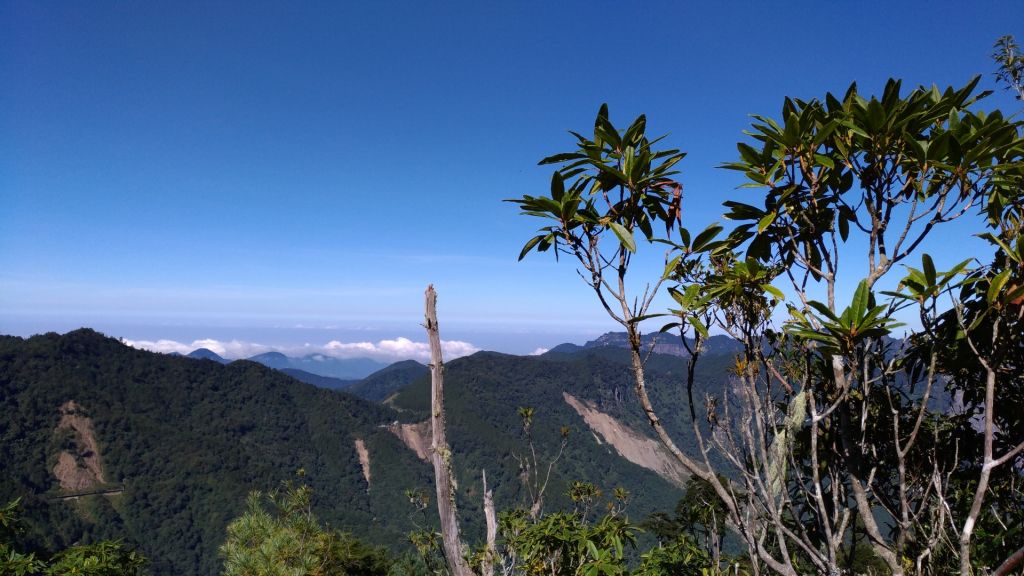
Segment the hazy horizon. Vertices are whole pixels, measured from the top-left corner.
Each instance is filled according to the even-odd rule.
[[[278,351],[293,356],[320,353],[339,358],[369,358],[385,362],[407,359],[425,360],[428,356],[423,327],[411,321],[403,328],[398,322],[390,326],[382,325],[305,324],[250,326],[228,323],[206,326],[177,323],[170,319],[143,324],[107,322],[90,325],[70,320],[50,320],[35,318],[16,318],[0,315],[0,334],[25,337],[51,332],[64,333],[80,328],[90,328],[111,337],[119,338],[136,347],[153,351],[187,353],[199,348],[207,348],[228,359],[247,358],[263,352]],[[476,327],[448,326],[440,319],[444,352],[447,360],[483,350],[522,355],[541,353],[561,343],[583,344],[609,331],[615,331],[614,325],[573,332],[557,330],[544,331],[537,329],[502,332],[489,331]]]

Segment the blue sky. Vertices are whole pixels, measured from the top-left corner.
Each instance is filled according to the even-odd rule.
[[[695,229],[719,218],[723,199],[748,195],[737,176],[714,167],[731,159],[752,113],[776,115],[784,96],[815,97],[857,81],[864,92],[878,91],[890,75],[913,84],[961,85],[980,72],[991,88],[991,44],[1004,33],[1024,39],[1024,6],[1019,2],[775,2],[667,3],[577,2],[72,3],[0,2],[0,332],[20,335],[88,326],[136,341],[237,341],[240,355],[248,344],[289,347],[407,338],[421,342],[422,290],[432,281],[439,291],[443,338],[520,354],[566,341],[581,342],[613,327],[569,265],[541,256],[517,263],[518,250],[536,226],[501,199],[544,192],[551,172],[536,161],[573,144],[566,130],[586,130],[603,101],[620,124],[646,112],[652,134],[669,133],[667,143],[690,153],[680,166],[687,193],[685,223]],[[1007,94],[997,93],[985,105],[1020,110]],[[958,242],[944,256],[971,255],[971,242]]]

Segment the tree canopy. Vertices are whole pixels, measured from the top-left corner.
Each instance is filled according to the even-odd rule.
[[[1020,476],[1024,438],[1020,417],[1024,379],[1020,373],[1024,256],[1020,238],[1024,150],[1021,123],[997,111],[983,112],[977,77],[962,87],[904,89],[898,80],[890,80],[880,95],[863,95],[854,83],[841,93],[812,99],[784,98],[779,117],[757,115],[735,161],[721,167],[741,172],[758,196],[729,197],[723,202],[729,227],[714,222],[694,234],[684,227],[683,186],[676,169],[684,153],[656,147],[660,139],[647,137],[644,116],[619,130],[602,105],[590,137],[573,132],[576,148],[541,160],[557,166],[548,194],[513,199],[524,213],[548,222],[524,246],[520,258],[535,250],[570,256],[607,314],[628,332],[636,392],[649,423],[679,462],[712,489],[724,511],[724,525],[742,540],[754,569],[784,574],[837,573],[852,565],[856,543],[863,541],[891,574],[932,573],[954,564],[964,576],[1011,562],[1018,548],[1024,498]],[[696,455],[678,447],[648,393],[641,325],[662,317],[663,331],[676,333],[690,352],[681,386],[687,390]],[[732,383],[700,399],[693,396],[694,372],[711,331],[727,333],[744,345],[735,358]],[[993,251],[940,271],[924,249],[939,232],[950,242],[966,229],[988,241]],[[670,247],[664,271],[640,293],[630,293],[630,263],[645,241]],[[676,305],[668,310],[652,310],[656,294],[664,286]],[[900,328],[900,313],[920,317],[920,326]],[[843,285],[857,285],[849,302],[839,299]],[[1008,58],[1005,78],[1012,83],[1016,60]],[[699,413],[710,427],[697,425]]]

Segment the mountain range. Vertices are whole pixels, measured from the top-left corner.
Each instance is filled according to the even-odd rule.
[[[387,395],[382,396],[377,392],[368,392],[370,388],[386,390],[393,393],[399,387],[394,384],[405,381],[405,376],[413,374],[420,376],[427,374],[425,366],[412,360],[401,361],[390,365],[367,358],[353,358],[345,359],[319,354],[311,354],[300,357],[291,357],[277,351],[271,351],[252,356],[247,359],[284,372],[301,381],[325,388],[340,389],[352,387],[352,392],[372,400],[383,400]],[[549,353],[574,353],[582,350],[604,348],[628,348],[628,341],[625,332],[608,332],[581,345],[566,343],[553,347]],[[689,357],[689,351],[679,339],[667,334],[643,334],[642,341],[645,351],[681,357]],[[729,336],[715,335],[704,342],[705,352],[712,354],[737,353],[743,347]],[[206,348],[199,348],[186,355],[190,358],[211,360],[226,365],[231,361]],[[367,385],[355,386],[365,380],[371,380]],[[687,342],[692,347],[692,339]]]
[[[327,358],[320,355],[312,355],[302,358],[292,358],[278,352],[269,352],[254,356],[248,359],[284,373],[302,382],[323,388],[347,391],[363,398],[373,401],[380,401],[417,378],[429,374],[427,367],[413,360],[405,360],[387,365],[366,358],[348,359]],[[207,348],[199,348],[188,354],[188,358],[212,361],[221,364],[228,364],[233,361],[224,358]],[[361,377],[342,378],[331,376],[332,373],[345,372],[362,375],[369,367],[378,369]],[[296,365],[307,366],[313,370],[295,369]]]
[[[64,335],[48,334],[30,338],[0,337],[0,404],[6,416],[0,423],[0,503],[20,497],[30,524],[29,537],[39,550],[107,538],[121,538],[152,559],[152,574],[218,574],[217,550],[228,522],[242,512],[249,490],[270,490],[289,478],[309,484],[315,491],[314,509],[322,519],[367,541],[402,548],[414,514],[404,495],[410,490],[431,494],[429,377],[423,364],[399,361],[347,387],[365,397],[309,385],[284,372],[245,360],[223,364],[202,351],[198,360],[137,350],[84,328]],[[554,466],[543,509],[562,509],[570,504],[565,493],[574,480],[589,480],[609,495],[619,485],[632,492],[628,513],[636,519],[674,506],[686,477],[651,436],[633,393],[627,351],[605,343],[528,357],[482,352],[446,363],[446,405],[460,510],[470,542],[484,536],[480,476],[485,469],[499,510],[528,504],[523,465],[528,449],[517,407],[534,407],[532,435],[541,465],[558,455],[563,425],[569,432],[564,454]],[[688,411],[683,410],[679,358],[655,353],[647,363],[651,398],[662,410],[665,424],[688,450]],[[725,386],[729,354],[717,354],[699,367],[696,395]]]
[[[686,346],[678,337],[665,333],[650,333],[642,335],[641,340],[643,351],[680,357],[689,357],[694,343],[693,339],[687,338]],[[563,353],[572,353],[583,349],[616,348],[628,349],[629,344],[626,332],[608,332],[593,340],[587,342],[582,346],[566,343],[553,348],[548,352]],[[703,342],[703,353],[709,355],[735,354],[742,350],[742,344],[729,336],[721,335],[714,335]]]
[[[389,365],[388,364],[367,358],[338,358],[322,354],[311,354],[300,357],[291,357],[276,351],[272,351],[252,356],[246,359],[271,368],[286,371],[301,371],[302,373],[342,380],[357,381]],[[187,354],[187,358],[209,360],[222,364],[227,364],[233,361],[221,356],[215,352],[206,348],[199,348]],[[337,388],[343,386],[325,380],[323,387]]]
[[[275,369],[296,369],[319,375],[342,379],[360,379],[388,365],[368,358],[358,358],[344,359],[322,354],[311,354],[300,357],[290,357],[278,352],[268,352],[253,356],[247,359]]]
[[[280,371],[302,382],[323,388],[337,390],[348,389],[362,380],[354,379],[343,379],[317,374],[294,368],[282,368]]]

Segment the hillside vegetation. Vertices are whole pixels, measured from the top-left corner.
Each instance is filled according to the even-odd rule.
[[[224,540],[227,523],[243,511],[248,491],[272,489],[301,469],[317,494],[316,510],[332,527],[357,531],[362,538],[379,543],[403,542],[410,527],[400,495],[408,489],[430,485],[429,469],[408,452],[395,436],[378,426],[393,419],[389,410],[356,398],[307,385],[250,361],[224,365],[136,350],[86,329],[62,335],[50,334],[27,339],[0,337],[0,405],[6,415],[0,423],[0,499],[7,501],[21,496],[37,547],[54,549],[76,542],[120,537],[139,548],[151,561],[156,574],[215,574],[218,570],[217,547]],[[123,488],[123,493],[55,502],[50,499],[63,493],[53,470],[72,453],[85,465],[95,457],[61,433],[62,407],[71,402],[92,423],[105,487]],[[374,471],[372,488],[366,485],[355,446],[356,438],[363,440],[371,455],[382,455]]]
[[[427,419],[429,382],[422,379],[397,391],[388,405],[371,403],[352,395],[307,385],[254,362],[216,363],[137,350],[84,328],[67,334],[0,338],[0,404],[6,416],[0,424],[0,500],[21,497],[33,548],[54,550],[75,543],[121,538],[147,555],[153,574],[215,574],[220,567],[216,548],[224,541],[226,525],[244,511],[249,490],[272,490],[301,469],[314,494],[313,511],[331,527],[352,532],[365,541],[407,550],[412,521],[434,523],[434,515],[416,516],[405,492],[428,492],[433,480],[428,466],[395,432],[394,422],[414,425]],[[544,510],[571,508],[567,492],[573,481],[587,479],[608,493],[620,486],[631,492],[627,513],[639,521],[653,511],[671,509],[682,492],[680,482],[631,462],[567,402],[563,392],[618,421],[637,438],[647,434],[629,391],[624,349],[606,348],[528,358],[483,352],[448,364],[450,436],[469,536],[482,539],[483,519],[480,474],[485,468],[499,508],[527,504],[520,463],[527,450],[517,406],[535,407],[533,435],[542,462],[555,456],[561,443],[560,426],[570,428],[566,451],[553,470]],[[678,403],[677,373],[656,370],[665,402]],[[86,440],[64,424],[73,415],[78,428],[92,431]],[[365,449],[371,479],[368,485],[356,441]],[[424,369],[420,364],[397,365],[399,375]],[[707,377],[709,386],[722,382],[722,374]],[[78,478],[78,483],[62,486],[61,478]],[[669,360],[655,355],[652,366]],[[672,425],[684,429],[682,419]]]

